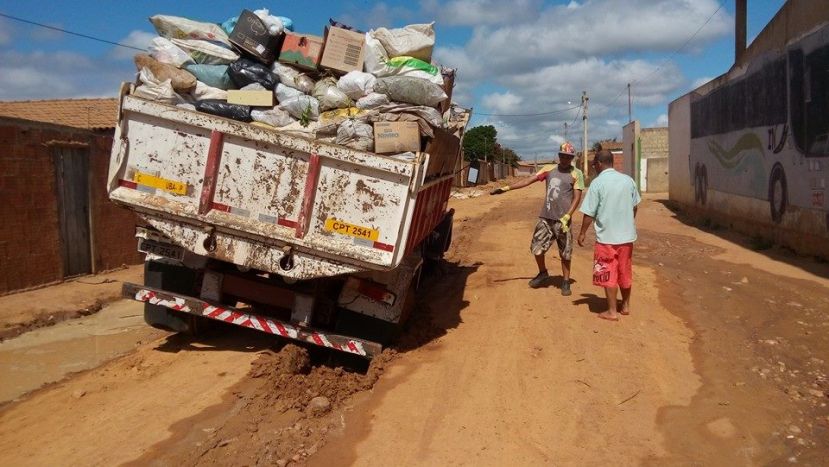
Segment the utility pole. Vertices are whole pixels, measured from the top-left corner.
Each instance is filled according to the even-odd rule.
[[[631,107],[632,109],[631,102],[631,84],[629,83],[627,84],[628,98],[628,108],[629,122],[633,121],[632,120],[632,114]]]
[[[583,167],[583,172],[586,176],[588,172],[587,150],[588,138],[587,140],[588,124],[588,103],[589,99],[587,95],[586,91],[583,91],[582,99],[583,113],[583,159],[582,163]]]

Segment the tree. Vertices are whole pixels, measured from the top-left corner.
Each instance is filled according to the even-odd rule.
[[[492,125],[481,126],[475,127],[466,132],[463,139],[463,146],[464,158],[469,161],[488,159],[491,160],[495,152],[497,143],[496,141],[497,131]]]
[[[521,159],[520,158],[517,153],[515,153],[512,149],[504,147],[497,145],[497,151],[495,155],[495,160],[502,162],[514,167],[517,166],[517,162]]]

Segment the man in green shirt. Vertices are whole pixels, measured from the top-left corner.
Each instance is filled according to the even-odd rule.
[[[633,243],[637,238],[635,219],[638,204],[641,200],[638,190],[632,178],[613,169],[613,154],[607,150],[600,150],[594,158],[593,165],[598,174],[591,184],[580,209],[584,215],[580,232],[577,239],[579,246],[584,246],[585,235],[589,227],[595,220],[596,241],[594,253],[593,284],[604,288],[609,310],[598,314],[599,318],[618,322],[620,315],[628,315],[630,311],[630,300],[632,281],[632,257]],[[621,290],[622,301],[621,306],[617,308],[617,290]]]
[[[572,234],[570,230],[570,220],[579,204],[584,186],[584,177],[582,172],[571,164],[576,154],[572,144],[566,142],[561,145],[558,153],[559,163],[545,166],[534,175],[526,178],[511,186],[506,186],[493,190],[490,194],[495,195],[511,190],[523,188],[537,182],[546,181],[546,196],[536,225],[531,243],[531,252],[535,257],[539,272],[529,283],[530,287],[537,288],[546,284],[549,278],[544,256],[555,240],[558,247],[562,271],[561,295],[571,296],[570,279],[570,270],[572,251]]]

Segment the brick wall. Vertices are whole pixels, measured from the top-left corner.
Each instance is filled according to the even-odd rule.
[[[668,130],[667,126],[658,128],[642,128],[640,131],[642,159],[655,158],[667,158],[669,153]]]
[[[106,178],[113,131],[95,132],[10,119],[0,119],[0,294],[64,279],[63,270],[55,170],[51,148],[44,143],[52,141],[70,141],[88,144],[93,247],[93,268],[97,271],[115,268],[124,264],[135,264],[141,261],[133,236],[137,217],[129,211],[115,206],[108,199],[106,192]]]

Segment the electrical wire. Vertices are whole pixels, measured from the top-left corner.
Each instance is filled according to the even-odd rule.
[[[486,116],[509,117],[520,117],[541,116],[556,115],[554,114],[563,113],[575,109],[582,107],[580,106],[574,106],[565,109],[561,109],[553,111],[547,112],[528,114],[499,114],[477,113],[476,111],[475,115]]]
[[[634,80],[629,83],[631,86],[640,82],[650,77],[657,72],[677,54],[685,48],[702,30],[723,7],[722,1],[718,2],[718,7],[695,32],[692,36],[687,39],[684,43],[661,62],[660,65],[647,75],[641,78]],[[623,90],[618,93],[607,107],[612,107],[616,102],[624,93],[627,89],[627,85]]]
[[[0,12],[0,17],[2,17],[16,21],[64,33],[88,39],[121,47],[127,48],[140,51],[145,51],[143,49],[136,47],[91,36],[44,24],[5,14]]]

